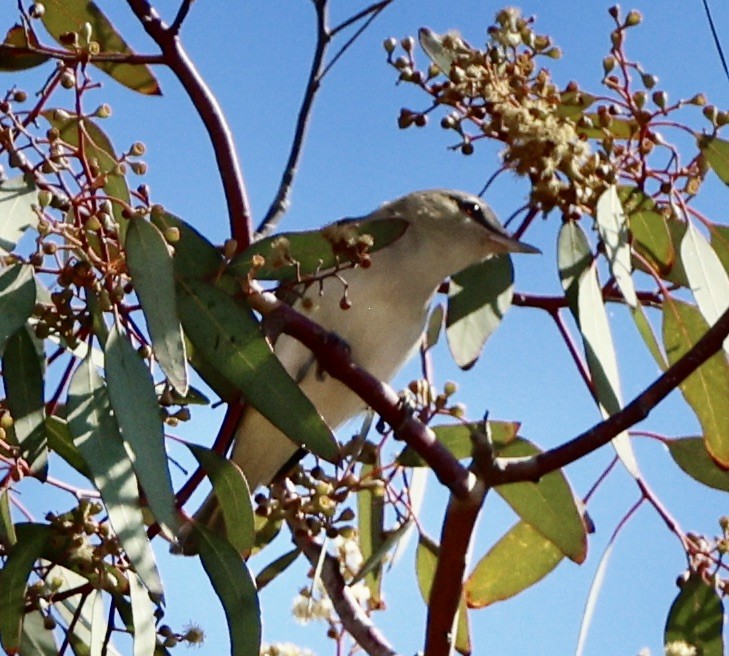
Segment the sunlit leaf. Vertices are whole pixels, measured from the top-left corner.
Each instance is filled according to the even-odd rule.
[[[138,484],[128,455],[120,435],[116,420],[111,411],[111,406],[105,386],[95,367],[87,360],[83,360],[74,373],[70,382],[67,405],[68,413],[68,428],[73,437],[74,443],[85,460],[105,503],[111,525],[129,559],[149,590],[157,595],[162,595],[163,589],[143,520],[138,491]]]
[[[685,380],[680,386],[682,394],[695,413],[700,423],[706,448],[712,458],[720,467],[729,468],[729,366],[725,354],[721,351],[711,357]],[[663,337],[666,353],[670,364],[675,363],[707,332],[708,326],[696,307],[667,296],[663,305]]]
[[[688,437],[677,439],[671,439],[666,442],[669,452],[676,463],[683,471],[697,481],[713,488],[729,492],[729,471],[719,468],[707,453],[704,441],[701,437]]]
[[[586,556],[587,546],[585,528],[572,491],[562,471],[558,470],[544,476],[536,483],[524,481],[495,487],[494,491],[500,495],[524,521],[554,543],[562,553],[577,563],[583,562]],[[521,458],[533,456],[541,452],[536,446],[521,438],[517,438],[514,442],[498,450],[499,458]]]
[[[370,559],[381,547],[384,540],[384,524],[385,502],[383,491],[363,488],[357,492],[357,499],[358,539],[363,561]],[[373,601],[378,604],[381,600],[382,573],[382,564],[378,562],[366,576],[365,581],[369,589]],[[363,465],[359,475],[361,480],[367,480],[373,471],[378,470],[380,466],[379,457],[375,463]]]
[[[271,582],[288,568],[297,559],[301,552],[297,547],[277,558],[262,569],[260,573],[256,576],[255,581],[256,589],[259,591]]]
[[[16,525],[18,541],[9,551],[4,567],[0,571],[0,639],[6,652],[16,654],[20,646],[26,587],[33,565],[41,555],[50,536],[50,527],[46,525],[21,523]]]
[[[162,233],[151,223],[142,219],[136,219],[131,221],[128,227],[125,241],[127,265],[146,320],[155,356],[173,388],[180,394],[186,394],[189,384],[187,372],[185,346],[177,309],[172,259]]]
[[[624,186],[618,188],[618,194],[628,218],[628,222],[632,239],[632,246],[639,255],[648,262],[657,273],[662,276],[667,275],[673,266],[675,259],[675,252],[667,226],[666,221],[651,197],[647,196],[637,188]],[[633,263],[639,268],[646,270],[639,258]]]
[[[597,99],[596,97],[583,91],[569,91],[561,93],[559,103],[556,110],[558,116],[571,118],[576,121],[584,114],[584,110],[593,104]]]
[[[404,536],[410,527],[412,520],[405,520],[393,530],[384,532],[382,541],[377,548],[365,561],[358,572],[349,583],[351,585],[365,578],[369,573],[374,571],[380,566],[387,554]]]
[[[246,564],[232,545],[224,539],[213,534],[201,526],[195,525],[193,529],[202,564],[223,607],[229,630],[231,642],[231,656],[259,656],[261,637],[261,625],[259,603],[253,578]]]
[[[189,448],[210,479],[225,521],[225,531],[229,542],[242,554],[249,552],[253,546],[255,534],[254,515],[250,491],[242,471],[235,463],[217,454],[213,451],[197,445],[186,443]]]
[[[128,339],[114,327],[105,346],[106,369],[109,398],[128,454],[153,514],[167,535],[173,537],[179,524],[165,448],[163,428],[153,382],[150,372]]]
[[[25,324],[33,310],[36,298],[36,290],[33,277],[33,269],[29,265],[16,264],[0,270],[0,355],[8,338],[20,330]]]
[[[11,546],[15,543],[17,539],[11,515],[9,497],[9,491],[7,488],[0,491],[0,543]]]
[[[7,340],[2,358],[3,380],[7,396],[7,406],[14,421],[14,433],[21,450],[21,455],[29,463],[31,470],[43,481],[47,472],[48,449],[44,423],[45,412],[44,403],[44,385],[43,368],[33,341],[27,330],[23,327]]]
[[[143,586],[139,577],[133,572],[129,572],[128,577],[134,625],[134,639],[133,650],[134,656],[149,656],[153,653],[157,641],[156,626],[156,621],[154,613],[154,607],[151,601],[147,589]]]
[[[456,362],[461,368],[468,369],[473,365],[479,356],[487,339],[498,327],[512,300],[514,273],[511,259],[508,255],[488,259],[470,267],[452,277],[449,286],[446,320],[446,334],[450,350]]]
[[[705,157],[711,167],[725,184],[729,185],[729,142],[721,138],[703,134],[705,135],[697,135],[697,143],[699,148]]]
[[[611,273],[624,298],[630,307],[635,307],[638,302],[632,277],[630,244],[627,220],[615,185],[611,185],[602,193],[597,202],[596,211],[596,222],[598,230],[603,242]]]
[[[473,450],[473,431],[483,431],[483,426],[481,422],[445,425],[431,427],[437,438],[458,460],[471,457]],[[520,426],[520,422],[489,420],[487,423],[489,436],[497,450],[515,439]],[[408,446],[404,448],[397,459],[399,465],[411,467],[419,467],[426,466],[426,463],[414,449]]]
[[[681,257],[691,290],[702,315],[709,325],[713,325],[729,306],[729,277],[721,262],[711,246],[690,222],[680,248]],[[729,336],[724,342],[724,349],[729,355]]]
[[[66,421],[55,415],[46,417],[45,424],[48,446],[49,450],[55,452],[69,465],[82,475],[92,481],[92,475],[83,457],[74,443]]]
[[[724,614],[723,603],[713,586],[707,584],[699,574],[693,573],[683,585],[671,607],[666,622],[663,644],[668,645],[674,642],[682,642],[693,647],[696,653],[702,656],[721,656],[725,655],[723,636]]]
[[[12,72],[30,69],[45,63],[49,58],[47,55],[29,52],[25,53],[21,52],[15,52],[9,49],[0,49],[0,71]],[[7,33],[2,45],[13,46],[19,48],[37,47],[39,45],[36,37],[32,32],[28,32],[26,38],[26,31],[22,26],[15,24]]]
[[[240,389],[246,401],[250,404],[293,441],[329,461],[335,461],[339,456],[338,446],[331,431],[314,407],[272,352],[250,310],[221,290],[202,280],[178,281],[178,298],[180,314],[186,335],[207,361]]]
[[[0,254],[9,252],[13,250],[24,233],[28,228],[37,225],[38,218],[31,206],[38,204],[37,193],[34,183],[23,174],[0,183]]]
[[[283,233],[256,242],[233,260],[228,269],[229,273],[239,276],[244,276],[251,270],[253,255],[263,256],[265,264],[255,272],[255,277],[260,279],[287,280],[296,279],[298,275],[313,274],[333,267],[339,262],[346,262],[350,260],[344,253],[336,254],[337,246],[336,240],[343,234],[351,234],[353,239],[358,235],[370,235],[375,242],[368,248],[368,252],[374,252],[398,239],[407,229],[409,222],[404,219],[391,219],[386,221],[370,220],[346,220],[322,230],[301,232]]]
[[[26,614],[23,620],[23,625],[19,652],[21,656],[57,656],[58,650],[53,631],[46,628],[43,614],[39,611],[34,611]]]
[[[252,554],[258,553],[274,540],[279,534],[283,524],[283,519],[276,517],[270,515],[266,517],[256,514],[254,519],[256,534]]]
[[[481,608],[496,602],[510,598],[538,582],[554,569],[564,556],[554,543],[543,536],[528,524],[521,520],[507,532],[476,565],[466,582],[465,589],[467,603],[470,608]]]
[[[452,65],[456,59],[456,55],[452,49],[443,45],[443,40],[446,35],[441,35],[427,28],[421,28],[419,31],[419,42],[425,53],[444,75],[449,76]]]
[[[416,575],[419,589],[422,597],[426,604],[430,605],[432,585],[436,570],[440,550],[439,545],[422,533],[419,536],[416,552]],[[468,618],[468,610],[464,598],[462,598],[459,608],[456,640],[454,645],[457,651],[462,654],[471,654],[470,628]],[[431,603],[437,603],[436,597]]]
[[[99,44],[101,54],[116,53],[130,55],[134,53],[93,1],[89,0],[44,0],[45,11],[42,18],[44,24],[49,33],[62,45],[69,47],[59,38],[66,33],[82,31],[84,24],[88,23],[91,27],[91,40]],[[90,62],[105,72],[122,85],[130,89],[146,95],[160,95],[159,86],[149,67],[145,64],[135,64],[120,62],[95,62],[92,56]],[[79,43],[82,47],[86,45],[81,38]]]

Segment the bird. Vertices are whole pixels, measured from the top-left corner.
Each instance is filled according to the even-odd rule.
[[[508,253],[540,253],[538,249],[509,236],[490,207],[480,197],[464,191],[436,189],[414,192],[387,203],[358,221],[407,221],[407,228],[399,238],[370,255],[370,266],[341,270],[302,291],[292,306],[324,328],[334,333],[347,344],[353,361],[383,382],[389,382],[419,347],[433,298],[444,279],[492,256]],[[279,335],[274,346],[275,354],[330,427],[335,430],[348,420],[366,409],[363,401],[343,383],[321,372],[312,353],[298,341],[288,335]],[[251,491],[269,484],[294,458],[300,448],[252,407],[246,407],[235,433],[231,458],[242,470]],[[214,532],[224,532],[223,517],[215,496],[212,492],[192,518]],[[347,283],[348,308],[342,308],[343,280]]]

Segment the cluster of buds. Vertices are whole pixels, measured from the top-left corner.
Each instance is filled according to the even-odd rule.
[[[696,573],[703,579],[706,584],[714,588],[723,596],[729,596],[729,578],[720,577],[717,565],[729,552],[729,517],[725,516],[719,519],[719,524],[723,534],[712,539],[695,533],[688,533],[686,537],[688,546],[689,566],[688,570],[679,577],[677,582],[680,587],[687,581],[691,573]]]
[[[436,414],[447,415],[461,420],[465,415],[466,409],[462,403],[450,403],[451,398],[457,391],[458,387],[456,383],[448,380],[444,385],[442,391],[438,392],[434,386],[424,379],[410,381],[407,388],[401,394],[402,401],[410,407],[418,411],[421,416],[432,416]]]

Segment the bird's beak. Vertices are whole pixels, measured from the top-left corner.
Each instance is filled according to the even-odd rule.
[[[541,250],[531,245],[516,239],[507,235],[496,234],[492,234],[491,239],[497,247],[494,252],[501,253],[514,253],[537,254],[541,254]]]

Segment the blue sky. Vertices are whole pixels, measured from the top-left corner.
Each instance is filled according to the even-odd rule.
[[[316,106],[284,229],[309,228],[346,216],[367,213],[383,201],[419,188],[452,187],[477,192],[497,166],[498,145],[480,145],[470,159],[447,150],[453,139],[434,124],[423,130],[398,131],[396,119],[400,106],[426,107],[425,98],[411,87],[394,85],[395,73],[385,63],[382,39],[416,34],[422,25],[439,32],[457,28],[473,45],[481,45],[498,4],[479,1],[396,0],[327,76]],[[256,223],[263,216],[275,190],[287,152],[314,42],[314,13],[306,0],[280,0],[267,2],[194,3],[182,33],[183,43],[225,110],[237,143]],[[594,424],[600,418],[549,318],[535,311],[514,307],[472,371],[461,373],[451,362],[443,343],[437,359],[437,381],[458,380],[473,418],[488,409],[492,418],[522,420],[521,434],[544,447],[555,445]],[[138,140],[146,143],[150,173],[142,180],[152,187],[152,198],[197,227],[216,243],[228,236],[223,196],[205,131],[173,76],[159,69],[163,98],[141,98],[107,81],[88,103],[110,103],[114,115],[103,124],[119,150]],[[617,523],[639,496],[633,481],[618,468],[594,497],[590,510],[597,527],[585,565],[563,563],[548,579],[518,597],[470,615],[476,652],[559,655],[574,651],[583,607],[600,555]],[[677,541],[653,511],[645,505],[622,532],[614,551],[585,653],[629,656],[645,646],[660,654],[665,616],[676,591],[674,580],[686,564]],[[656,76],[671,98],[688,97],[701,90],[720,108],[729,107],[729,84],[722,71],[700,3],[668,0],[622,6],[642,11],[645,21],[627,41],[630,55]],[[551,69],[560,86],[575,78],[587,90],[598,90],[612,22],[606,11],[611,2],[547,1],[521,3],[525,15],[537,14],[536,32],[550,34],[565,54]],[[169,624],[176,628],[190,621],[201,624],[209,637],[198,653],[221,654],[228,650],[223,614],[197,561],[168,556],[162,543],[157,550],[167,591]],[[684,528],[715,535],[719,515],[729,512],[725,498],[681,476],[659,444],[637,439],[634,444],[647,479]],[[388,611],[373,619],[404,655],[421,649],[425,609],[415,585],[412,544],[385,584]],[[297,588],[306,585],[306,567],[300,563],[262,593],[266,641],[294,641],[322,655],[334,652],[321,626],[297,627],[287,613]],[[543,249],[543,257],[515,258],[517,290],[535,293],[561,293],[555,266],[556,216],[535,223],[525,239]],[[625,312],[611,308],[626,399],[641,391],[658,373]],[[675,394],[641,426],[670,435],[696,435],[697,423]],[[473,554],[479,556],[515,521],[512,512],[496,498],[488,498]],[[486,197],[499,215],[507,218],[526,199],[526,184],[502,175]],[[138,52],[154,52],[154,48],[122,2],[99,3]],[[566,472],[577,493],[583,495],[613,456],[607,447]],[[710,218],[725,223],[726,189],[713,179],[697,202]],[[219,413],[199,413],[179,434],[207,445],[215,435]],[[436,539],[446,497],[431,479],[423,525]],[[715,21],[729,49],[729,5],[714,0]],[[336,0],[332,12],[332,25],[360,4]],[[684,117],[696,130],[706,126],[697,109]],[[0,10],[1,25],[10,24],[13,3],[5,3]],[[396,388],[419,374],[413,364],[395,382]],[[255,573],[274,557],[268,553],[250,561]],[[177,2],[159,2],[160,12],[171,17]],[[278,552],[290,548],[286,540],[279,540]],[[36,90],[28,76],[26,89]]]

